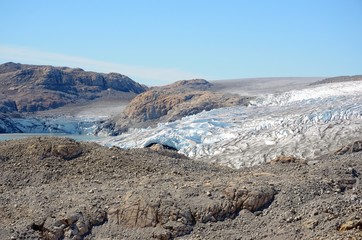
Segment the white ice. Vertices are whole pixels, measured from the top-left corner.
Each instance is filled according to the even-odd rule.
[[[69,117],[57,117],[53,118],[49,117],[44,118],[31,117],[27,118],[11,118],[7,119],[8,125],[3,121],[0,123],[0,127],[4,129],[16,127],[20,132],[27,133],[57,133],[74,134],[78,134],[93,135],[98,125],[99,119],[82,117],[81,118]],[[7,131],[12,133],[12,128]]]
[[[186,117],[176,122],[160,124],[156,128],[135,129],[116,137],[110,137],[100,143],[107,145],[114,145],[124,148],[131,148],[144,147],[152,143],[161,143],[175,148],[189,157],[227,165],[236,168],[252,165],[268,161],[280,155],[291,155],[306,159],[311,159],[336,150],[342,145],[362,138],[362,82],[347,82],[321,85],[301,90],[296,90],[278,94],[271,94],[254,100],[249,107],[235,107],[218,109]]]

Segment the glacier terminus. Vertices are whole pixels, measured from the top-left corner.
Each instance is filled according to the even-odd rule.
[[[147,146],[153,143],[158,143],[175,148],[180,152],[192,158],[211,162],[215,162],[235,168],[239,168],[267,162],[281,155],[291,155],[304,159],[312,159],[338,149],[339,146],[354,140],[358,140],[362,132],[362,82],[339,82],[312,86],[303,89],[274,94],[267,94],[256,98],[247,106],[241,106],[217,109],[186,117],[178,121],[167,123],[160,123],[157,127],[142,129],[132,129],[128,132],[115,137],[109,137],[101,141],[102,144],[110,146],[118,146],[122,148],[139,148]]]

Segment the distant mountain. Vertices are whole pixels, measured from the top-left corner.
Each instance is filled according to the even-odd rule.
[[[116,73],[111,73],[107,74],[85,71],[79,68],[60,67],[36,65],[29,65],[9,62],[0,65],[0,112],[6,113],[13,112],[33,112],[47,110],[57,108],[67,104],[90,100],[97,98],[119,94],[134,94],[134,96],[147,90],[147,87],[136,82],[124,75]]]
[[[203,91],[210,90],[213,86],[213,84],[203,79],[193,79],[191,80],[182,80],[175,82],[171,84],[160,87],[155,87],[152,89],[177,89],[181,91],[184,90],[182,91],[188,90],[186,91],[193,90],[191,91],[196,90]]]
[[[329,83],[339,82],[356,81],[362,81],[362,75],[355,75],[351,76],[342,76],[327,78],[324,79],[311,84],[311,85],[315,85]]]

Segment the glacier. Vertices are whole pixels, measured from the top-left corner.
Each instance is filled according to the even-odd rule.
[[[44,118],[36,117],[9,117],[0,119],[0,126],[1,132],[8,133],[54,133],[71,134],[94,135],[96,131],[101,120],[100,118],[84,117],[59,116],[55,117],[42,117]]]
[[[118,136],[105,138],[99,143],[110,146],[117,146],[123,148],[142,148],[154,143],[159,143],[175,148],[180,152],[192,158],[217,163],[235,168],[239,168],[267,162],[280,155],[291,155],[304,159],[313,159],[336,150],[343,145],[355,140],[360,140],[362,132],[362,82],[345,82],[316,85],[300,90],[296,90],[275,94],[269,94],[254,99],[249,106],[242,106],[217,109],[186,117],[174,122],[160,123],[157,127],[144,129],[132,129],[128,132]]]

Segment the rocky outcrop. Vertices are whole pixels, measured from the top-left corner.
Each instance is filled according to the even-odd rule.
[[[43,220],[37,222],[33,222],[30,226],[31,229],[38,232],[42,239],[50,239],[54,240],[63,239],[72,239],[76,240],[81,239],[85,236],[91,231],[93,227],[105,223],[107,220],[107,212],[100,210],[93,212],[86,212],[84,213],[80,211],[65,217],[61,217],[58,219],[54,217],[49,217]]]
[[[281,164],[292,163],[304,164],[308,163],[304,160],[297,158],[294,156],[289,156],[281,155],[273,159],[268,163],[273,164]]]
[[[57,108],[67,104],[115,94],[132,93],[135,95],[145,91],[146,87],[135,82],[126,76],[116,73],[105,74],[85,71],[81,69],[77,68],[76,69],[64,67],[43,66],[18,64],[10,62],[0,65],[0,112],[31,112],[40,111]]]
[[[218,108],[227,107],[238,105],[246,104],[248,99],[236,95],[216,93],[209,91],[201,91],[198,89],[207,89],[212,85],[204,80],[191,80],[189,81],[182,81],[160,88],[154,88],[139,95],[132,100],[121,115],[116,120],[116,129],[120,132],[124,132],[130,127],[145,127],[154,125],[160,122],[168,122],[177,120],[183,117]]]
[[[190,233],[193,227],[197,223],[202,223],[222,221],[228,218],[235,218],[241,209],[246,209],[252,212],[259,210],[272,201],[276,192],[271,186],[244,186],[242,180],[226,187],[223,183],[215,181],[210,181],[201,186],[189,188],[186,187],[170,191],[170,190],[158,188],[152,190],[140,189],[133,190],[126,193],[119,208],[114,208],[109,211],[109,219],[111,223],[118,224],[132,228],[136,227],[140,228],[153,227],[158,226],[164,228],[163,234],[166,230],[168,236],[173,237],[181,236]],[[209,188],[215,185],[219,187]]]
[[[12,121],[11,117],[7,116],[7,115],[0,112],[0,133],[20,133],[21,131],[17,128],[16,124]]]
[[[203,91],[210,90],[213,86],[213,84],[203,79],[194,79],[190,80],[182,80],[159,88],[162,89],[175,89],[182,90],[180,89],[189,90],[194,90]],[[153,88],[156,89],[158,88]]]
[[[242,208],[253,212],[260,209],[264,206],[272,201],[276,192],[270,187],[256,187],[253,189],[239,188],[236,186],[229,186],[222,191],[205,192],[200,188],[192,189],[194,196],[190,196],[190,189],[180,189],[175,193],[166,189],[143,190],[139,189],[128,191],[122,199],[122,202],[119,207],[114,207],[107,210],[99,209],[91,211],[86,209],[64,216],[60,215],[36,220],[30,224],[30,228],[35,231],[44,239],[83,239],[83,237],[91,233],[93,227],[105,224],[111,229],[123,228],[132,229],[154,229],[153,237],[160,239],[172,239],[178,236],[183,236],[191,232],[195,224],[222,221],[235,218]]]
[[[356,141],[352,143],[342,147],[336,151],[335,152],[334,154],[337,155],[342,155],[357,152],[362,151],[362,141]]]
[[[0,113],[4,113],[17,112],[17,106],[15,101],[7,99],[4,99],[0,101]]]
[[[36,144],[32,144],[27,146],[27,154],[36,158],[40,159],[51,158],[51,157],[58,158],[65,160],[70,160],[75,158],[82,154],[83,150],[80,144],[71,139],[57,140],[49,142],[49,141],[39,138],[39,140]]]
[[[358,219],[360,220],[351,220],[344,223],[339,227],[339,231],[346,231],[354,229],[360,229],[358,230],[362,229],[362,220]]]

